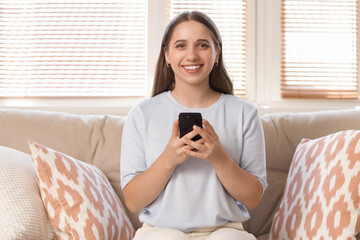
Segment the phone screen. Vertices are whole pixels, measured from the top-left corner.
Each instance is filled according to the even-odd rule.
[[[188,112],[190,113],[184,112],[183,112],[179,114],[179,124],[180,134],[180,138],[182,137],[193,130],[193,126],[196,125],[202,128],[202,118],[201,113],[193,112]],[[199,140],[201,137],[199,134],[192,138],[193,141]]]

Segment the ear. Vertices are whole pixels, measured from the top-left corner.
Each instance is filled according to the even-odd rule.
[[[168,51],[165,50],[164,53],[165,59],[165,63],[167,64],[171,63],[170,62],[168,54]]]
[[[216,62],[220,61],[219,60],[219,59],[221,52],[221,48],[220,48],[217,53],[215,61]]]

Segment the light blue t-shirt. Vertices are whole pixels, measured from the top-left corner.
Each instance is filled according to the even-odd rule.
[[[213,127],[218,136],[223,147],[233,160],[242,168],[258,178],[264,190],[267,188],[266,175],[265,150],[264,137],[260,117],[256,108],[247,101],[231,95],[222,94],[218,101],[209,107],[197,109],[185,107],[176,101],[169,91],[143,101],[134,107],[129,113],[125,124],[122,138],[121,165],[121,185],[123,189],[132,178],[148,169],[164,150],[169,141],[172,132],[173,122],[178,116],[180,112],[199,112]],[[222,185],[213,168],[210,164],[201,159],[191,157],[184,163],[177,166],[166,186],[156,200],[144,208],[139,217],[141,221],[159,227],[174,228],[186,232],[202,227],[209,227],[222,225],[230,221],[244,222],[250,218],[246,207],[232,198]]]

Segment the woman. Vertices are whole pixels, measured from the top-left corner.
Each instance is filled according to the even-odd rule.
[[[257,109],[250,103],[234,96],[232,83],[223,63],[221,38],[216,26],[208,16],[200,12],[182,12],[170,22],[163,36],[162,46],[157,65],[152,98],[143,101],[130,111],[124,128],[121,159],[121,182],[126,203],[130,210],[136,212],[141,210],[140,219],[145,224],[136,233],[135,240],[152,239],[255,239],[255,237],[243,230],[241,222],[250,218],[247,208],[256,208],[267,185],[266,176],[264,138],[260,119]],[[194,126],[191,132],[180,138],[178,114],[182,112],[200,112],[203,118],[203,128]],[[199,134],[202,138],[196,141],[190,139]]]

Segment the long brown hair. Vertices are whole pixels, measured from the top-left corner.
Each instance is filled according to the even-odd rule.
[[[195,11],[185,11],[176,16],[168,25],[164,33],[161,45],[161,48],[156,67],[152,92],[152,97],[166,91],[173,90],[175,86],[175,78],[174,73],[171,67],[167,67],[165,57],[165,53],[168,49],[168,45],[175,27],[179,24],[184,22],[193,20],[203,24],[209,29],[211,33],[217,49],[220,53],[217,64],[213,68],[209,76],[209,83],[211,88],[216,91],[221,93],[230,94],[234,94],[233,90],[233,86],[232,82],[223,62],[222,49],[222,43],[221,36],[214,22],[205,14],[201,12]]]

